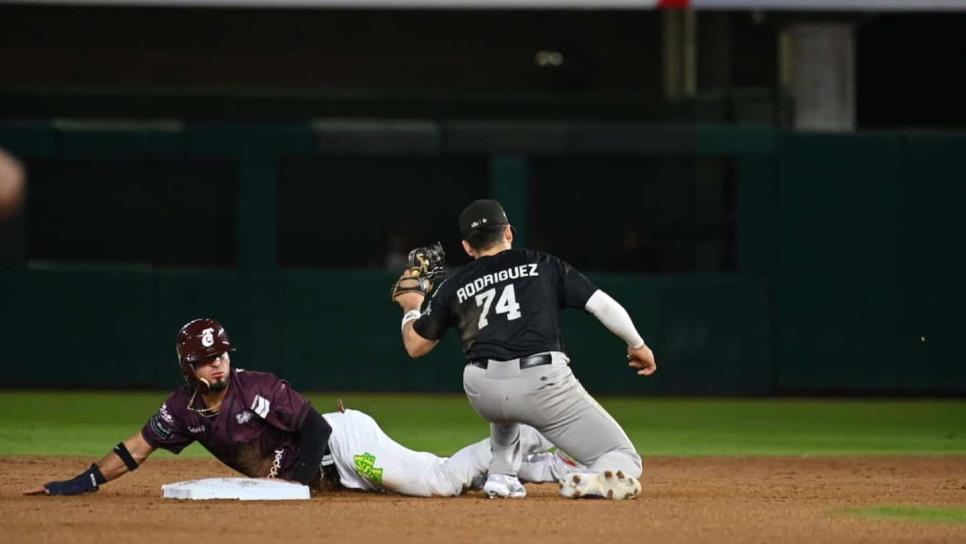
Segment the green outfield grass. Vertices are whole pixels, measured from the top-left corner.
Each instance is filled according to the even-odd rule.
[[[840,454],[966,454],[966,400],[889,400],[673,399],[602,397],[600,401],[622,425],[643,455],[769,455]],[[0,455],[102,455],[119,440],[137,431],[166,397],[163,393],[127,392],[109,393],[0,391]],[[446,454],[488,435],[488,428],[461,395],[350,394],[342,395],[348,407],[362,410],[373,416],[391,436],[410,448]],[[335,395],[309,394],[311,401],[323,412],[335,410]],[[195,445],[184,452],[189,455],[208,455]]]
[[[966,507],[946,507],[892,506],[873,506],[869,507],[843,509],[839,512],[849,515],[861,517],[909,521],[940,523],[961,523],[966,524]]]

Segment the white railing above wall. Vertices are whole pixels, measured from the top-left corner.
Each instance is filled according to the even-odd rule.
[[[198,7],[305,8],[391,9],[593,9],[597,10],[618,9],[656,9],[662,4],[679,5],[687,0],[0,0],[0,4],[56,4],[89,5]]]
[[[700,10],[729,9],[827,11],[966,11],[966,0],[0,0],[0,4],[102,5],[128,6],[268,8],[336,8],[359,9],[472,9],[476,10],[497,9],[579,9],[596,10],[625,9],[637,10],[690,8]]]
[[[957,10],[966,11],[966,0],[687,0],[688,6],[697,9],[750,9],[820,11],[838,10],[843,11],[924,11]]]

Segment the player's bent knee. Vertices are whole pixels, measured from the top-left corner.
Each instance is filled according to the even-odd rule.
[[[619,451],[607,452],[591,465],[592,472],[600,472],[608,470],[621,471],[628,476],[635,478],[640,478],[643,464],[641,456],[634,451]]]
[[[640,478],[643,472],[643,460],[641,456],[635,452],[630,454],[632,462],[636,468],[636,472],[634,471],[630,471],[629,476],[636,478]]]
[[[465,491],[462,485],[455,482],[438,482],[428,486],[425,494],[420,493],[420,496],[445,497],[455,497],[460,495]]]
[[[641,456],[635,451],[624,451],[619,453],[622,459],[622,467],[617,467],[627,475],[639,479],[643,471],[643,461]]]

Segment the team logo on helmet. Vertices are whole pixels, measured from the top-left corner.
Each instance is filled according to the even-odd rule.
[[[214,343],[214,328],[207,328],[202,331],[202,337],[201,342],[204,347],[211,347]]]

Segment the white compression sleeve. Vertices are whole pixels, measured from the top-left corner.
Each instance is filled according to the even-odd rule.
[[[628,313],[618,302],[601,290],[597,290],[588,300],[584,308],[596,317],[608,329],[627,343],[629,347],[637,348],[643,346],[644,342],[635,327]]]

